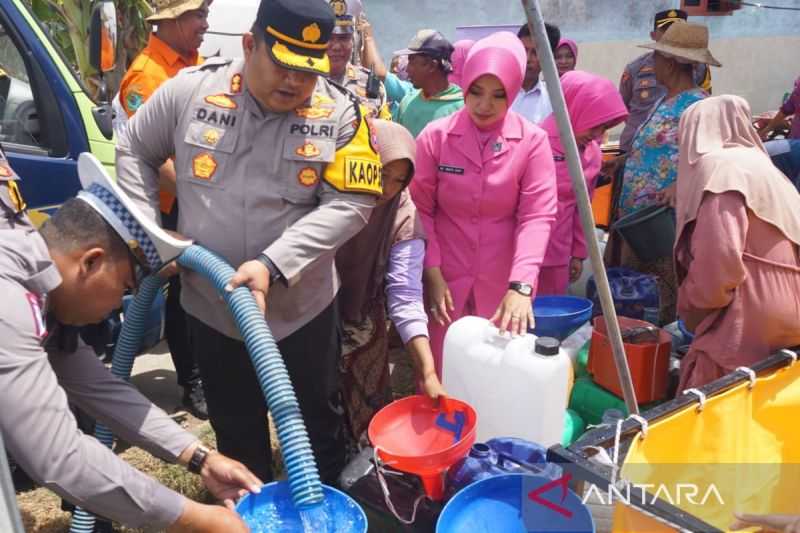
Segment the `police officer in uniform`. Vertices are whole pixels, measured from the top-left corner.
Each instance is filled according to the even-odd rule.
[[[11,167],[1,148],[0,150],[0,229],[8,229],[31,228],[32,226],[27,214],[27,207],[21,193],[17,182],[19,178]]]
[[[629,116],[620,137],[620,148],[627,153],[630,149],[635,134],[641,124],[649,115],[655,103],[661,99],[666,93],[666,89],[656,81],[654,61],[654,51],[642,55],[627,65],[622,75],[619,88],[629,112]],[[654,41],[658,41],[663,35],[672,23],[678,20],[687,20],[688,16],[684,10],[673,9],[660,12],[655,15],[654,22],[654,29],[650,35]],[[702,64],[698,64],[695,69],[695,79],[698,86],[711,93],[711,76],[709,66]]]
[[[162,263],[176,257],[187,243],[173,239],[139,213],[91,156],[81,155],[80,167],[90,158],[90,172],[80,171],[84,190],[68,201],[37,231],[26,229],[0,230],[0,290],[5,302],[0,308],[0,432],[11,454],[29,476],[74,504],[134,528],[148,527],[171,532],[248,531],[243,522],[231,511],[223,507],[192,502],[130,466],[93,437],[81,433],[67,402],[74,403],[126,440],[164,460],[183,464],[201,476],[207,488],[219,499],[234,499],[248,490],[258,491],[261,482],[244,466],[202,446],[196,437],[179,426],[128,383],[111,375],[91,348],[92,326],[120,305],[125,290],[135,288],[139,272],[158,269]]]
[[[325,79],[331,65],[325,51],[336,21],[327,0],[261,0],[253,30],[243,36],[244,60],[210,58],[204,65],[186,69],[160,87],[131,120],[117,147],[117,175],[121,186],[155,220],[158,212],[158,167],[174,153],[180,209],[178,232],[217,252],[238,270],[230,285],[247,285],[263,308],[292,379],[323,481],[332,485],[345,462],[338,370],[340,346],[335,298],[340,283],[334,265],[334,251],[364,227],[382,190],[380,162],[355,96]],[[183,273],[182,304],[187,313],[191,342],[201,370],[211,422],[215,430],[220,451],[247,464],[261,479],[272,479],[271,460],[265,402],[243,342],[226,305],[208,281],[193,273]]]
[[[365,107],[369,115],[383,119],[391,120],[391,114],[387,102],[386,90],[382,82],[366,68],[354,65],[349,61],[353,54],[355,27],[355,17],[350,13],[346,0],[331,0],[331,5],[336,16],[336,22],[328,49],[328,54],[330,61],[330,68],[329,79],[343,86],[356,95]]]

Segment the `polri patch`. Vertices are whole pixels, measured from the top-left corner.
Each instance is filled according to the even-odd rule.
[[[14,176],[13,172],[8,164],[4,161],[0,161],[0,178],[9,178]]]
[[[438,170],[445,173],[455,174],[460,175],[464,175],[464,168],[447,165],[439,165]]]
[[[224,109],[237,109],[238,106],[236,102],[226,95],[222,94],[215,95],[210,95],[205,98],[205,102]]]
[[[381,166],[379,162],[373,159],[360,158],[354,157],[344,157],[345,175],[344,189],[347,190],[366,192],[380,195],[383,191],[382,186],[382,179]]]
[[[335,131],[334,123],[324,124],[316,124],[295,123],[291,124],[289,133],[292,135],[299,135],[315,137],[333,138]]]
[[[300,184],[306,187],[311,187],[316,185],[319,181],[319,173],[315,168],[311,167],[306,167],[301,169],[297,176]]]
[[[210,180],[214,175],[217,169],[218,164],[214,157],[209,152],[205,152],[198,155],[193,158],[193,173],[196,178],[206,180]]]

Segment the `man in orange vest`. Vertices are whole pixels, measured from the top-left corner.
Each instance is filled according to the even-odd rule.
[[[183,68],[200,64],[202,60],[198,52],[208,27],[207,19],[210,0],[154,0],[155,13],[146,19],[157,27],[156,31],[150,34],[147,46],[134,60],[121,82],[119,100],[128,117],[132,116],[148,99],[160,85],[177,74]],[[185,314],[180,305],[180,279],[177,275],[170,278],[165,321],[165,334],[176,371],[178,383],[184,388],[183,403],[197,418],[208,419],[207,408],[198,368],[188,341]],[[161,190],[161,211],[163,227],[170,230],[177,230],[178,206],[175,198],[176,186],[176,176],[173,160],[168,160],[159,170]]]

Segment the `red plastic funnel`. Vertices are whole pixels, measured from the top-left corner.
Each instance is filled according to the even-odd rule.
[[[437,402],[426,397],[417,395],[395,401],[378,412],[371,421],[368,430],[368,435],[380,458],[386,465],[397,470],[416,475],[421,478],[427,497],[436,501],[443,499],[444,485],[443,474],[449,467],[467,454],[476,437],[477,414],[471,406],[457,399],[446,398],[447,413]]]

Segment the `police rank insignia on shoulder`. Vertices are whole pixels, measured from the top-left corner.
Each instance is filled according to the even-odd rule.
[[[242,74],[238,73],[232,76],[230,84],[230,92],[234,94],[240,93],[242,88]]]
[[[223,94],[218,94],[216,95],[210,95],[205,98],[205,102],[224,109],[237,109],[238,105],[229,97]]]
[[[306,141],[302,146],[298,147],[295,151],[296,155],[308,158],[313,158],[318,157],[321,153],[319,148],[310,141]]]
[[[213,156],[209,152],[205,152],[198,155],[193,158],[193,173],[195,177],[206,180],[211,180],[217,169],[217,163]]]
[[[319,175],[316,169],[311,167],[304,167],[298,174],[298,180],[300,184],[306,187],[311,187],[317,184],[319,180]]]
[[[302,108],[297,108],[295,111],[296,115],[300,117],[315,120],[326,118],[329,118],[333,113],[335,109],[333,108],[307,107]]]

